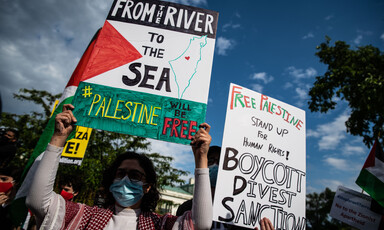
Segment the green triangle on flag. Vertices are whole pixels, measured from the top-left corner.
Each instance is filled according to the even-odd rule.
[[[365,191],[378,203],[384,208],[384,163],[383,159],[384,159],[383,151],[378,140],[376,140],[365,163],[356,181],[357,186],[358,185]]]

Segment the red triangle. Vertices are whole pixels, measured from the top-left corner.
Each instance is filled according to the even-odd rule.
[[[87,48],[83,54],[76,68],[72,74],[70,79],[68,82],[66,87],[71,86],[78,86],[81,80],[81,77],[83,74],[87,65],[93,50],[95,46],[96,40],[99,34],[100,34],[100,29],[95,35],[89,44]]]
[[[142,57],[142,56],[133,45],[126,40],[107,20],[105,23],[98,37],[94,48],[81,80],[82,81],[86,80],[123,65],[129,63]]]

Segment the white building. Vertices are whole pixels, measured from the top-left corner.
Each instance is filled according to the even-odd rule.
[[[159,214],[170,213],[173,215],[176,215],[177,208],[184,202],[193,198],[193,193],[194,179],[190,179],[189,184],[178,187],[165,186],[160,192],[161,196],[159,202],[158,201],[157,211]]]

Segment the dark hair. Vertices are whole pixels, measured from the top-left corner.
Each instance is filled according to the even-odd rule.
[[[18,183],[22,173],[23,170],[24,169],[13,166],[10,166],[6,167],[0,168],[0,175],[3,175],[12,177],[15,182]]]
[[[221,150],[221,147],[217,146],[210,146],[208,152],[207,156],[208,160],[208,165],[211,165],[216,163],[217,165],[219,162]]]
[[[208,157],[211,156],[211,155],[217,153],[215,154],[220,154],[221,150],[221,147],[217,146],[210,146],[208,152]]]
[[[61,174],[59,177],[59,187],[60,191],[62,186],[63,187],[67,185],[72,187],[73,190],[76,194],[76,192],[80,192],[82,185],[82,180],[80,177],[80,173],[79,175],[77,171],[76,173],[66,174]]]
[[[10,194],[9,193],[8,199],[6,202],[6,203],[10,203],[14,198],[16,194],[18,187],[20,186],[19,182],[23,170],[20,168],[13,166],[10,166],[6,167],[0,168],[0,175],[3,175],[12,177],[15,182]]]
[[[157,205],[159,198],[159,192],[157,188],[157,177],[152,161],[148,157],[143,154],[139,154],[134,152],[126,152],[126,153],[119,155],[109,168],[105,171],[102,183],[104,187],[107,192],[107,196],[105,206],[110,207],[114,205],[115,201],[113,197],[111,192],[109,192],[109,188],[113,182],[115,178],[116,173],[117,169],[121,164],[125,160],[129,159],[133,159],[138,161],[140,166],[144,169],[146,176],[146,183],[151,185],[149,192],[144,194],[141,204],[141,210],[145,212],[154,211]]]

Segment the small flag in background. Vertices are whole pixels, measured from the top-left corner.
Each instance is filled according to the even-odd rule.
[[[365,163],[356,181],[357,186],[358,185],[383,207],[384,207],[384,154],[379,141],[375,139],[375,142]]]

